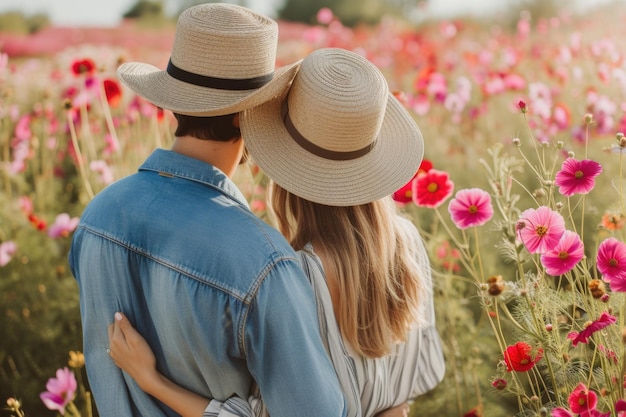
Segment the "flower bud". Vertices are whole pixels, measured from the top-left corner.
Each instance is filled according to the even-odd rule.
[[[521,99],[518,103],[518,106],[522,113],[526,113],[528,109],[527,106],[527,104],[523,101]]]
[[[557,210],[561,210],[563,208],[564,204],[563,202],[556,202],[555,207]]]
[[[493,296],[498,296],[503,292],[505,288],[505,284],[503,279],[501,275],[495,275],[487,278],[488,289],[488,293]]]
[[[502,390],[505,389],[508,383],[505,379],[499,378],[497,379],[496,379],[491,383],[492,387],[493,387],[498,390]]]
[[[21,407],[20,401],[12,397],[11,397],[7,399],[7,405],[11,410],[12,411],[16,411],[20,409]]]
[[[558,142],[557,140],[556,147],[558,149],[562,149],[564,146],[564,142],[560,140]]]
[[[533,191],[533,196],[538,199],[545,198],[547,194],[544,188],[539,188]]]
[[[512,144],[517,147],[521,146],[521,140],[518,138],[513,138],[512,140]]]
[[[584,120],[586,124],[590,124],[593,123],[593,115],[589,113],[588,113],[584,115]]]
[[[594,299],[601,299],[606,292],[605,289],[605,285],[603,281],[599,279],[593,279],[589,282],[588,287]]]
[[[545,325],[545,329],[547,332],[551,332],[553,329],[553,325],[549,323]]]
[[[602,302],[607,303],[609,301],[610,297],[611,296],[607,293],[605,294],[603,294],[600,299]]]
[[[82,352],[74,351],[70,351],[69,354],[70,358],[68,362],[68,365],[73,368],[80,368],[84,366],[85,362],[84,355]]]
[[[572,151],[568,151],[568,157],[571,158],[575,158],[575,153]]]

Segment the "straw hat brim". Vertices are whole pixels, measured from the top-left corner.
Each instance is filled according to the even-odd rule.
[[[186,115],[203,117],[223,115],[237,113],[249,108],[257,106],[283,93],[288,87],[297,72],[301,61],[281,67],[277,69],[271,81],[258,89],[239,91],[208,88],[187,83],[171,77],[167,72],[149,64],[136,62],[124,63],[117,70],[117,75],[121,82],[133,91],[157,106],[173,112]]]
[[[327,159],[310,153],[299,145],[292,139],[283,122],[281,112],[282,101],[286,99],[286,93],[265,104],[243,112],[240,119],[240,126],[246,145],[254,162],[278,185],[297,196],[316,203],[333,206],[344,206],[365,204],[392,194],[406,184],[416,173],[423,158],[424,146],[423,137],[416,123],[399,101],[390,93],[381,129],[376,144],[369,153],[356,159],[339,161]]]

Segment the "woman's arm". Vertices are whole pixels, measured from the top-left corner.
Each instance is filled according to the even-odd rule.
[[[141,389],[164,403],[183,417],[201,417],[208,405],[210,400],[181,387],[162,375],[156,368],[156,360],[152,350],[145,340],[134,328],[122,313],[116,313],[114,323],[108,327],[110,355],[116,365],[129,374],[137,383]]]
[[[108,327],[110,355],[115,364],[132,377],[143,391],[161,401],[183,417],[254,417],[253,407],[244,400],[234,397],[223,403],[216,400],[210,400],[192,392],[178,385],[159,372],[156,367],[156,359],[152,350],[145,339],[135,329],[125,315],[116,312],[114,323]],[[408,417],[409,405],[405,403],[379,413],[376,417]],[[252,397],[247,401],[256,401]]]

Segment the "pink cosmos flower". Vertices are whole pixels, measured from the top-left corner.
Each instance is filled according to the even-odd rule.
[[[558,213],[546,206],[542,206],[537,209],[527,209],[521,215],[516,226],[519,237],[530,253],[546,253],[557,245],[561,237],[565,230],[565,223],[563,217]]]
[[[568,339],[572,339],[572,345],[575,346],[579,343],[587,344],[589,337],[591,337],[593,333],[606,327],[616,322],[616,317],[613,316],[606,312],[603,312],[600,317],[596,320],[587,324],[585,328],[580,332],[570,332],[567,336]]]
[[[458,192],[453,200],[449,203],[448,210],[451,216],[452,220],[459,229],[466,229],[473,226],[479,226],[484,224],[491,219],[494,213],[489,193],[479,188],[463,189]]]
[[[63,213],[57,216],[54,223],[49,227],[48,232],[48,236],[52,238],[68,237],[75,229],[79,222],[79,218],[77,217],[70,218],[69,214]]]
[[[590,192],[595,185],[595,177],[599,175],[602,171],[602,166],[597,162],[590,160],[577,160],[574,158],[568,158],[563,163],[560,171],[556,174],[555,183],[559,188],[559,192],[564,195],[569,197],[575,194],[586,194]]]
[[[424,207],[435,208],[441,205],[452,193],[454,188],[454,184],[449,178],[448,172],[432,169],[427,172],[416,177],[412,184],[412,199],[417,206]]]
[[[50,378],[47,383],[46,386],[47,391],[41,393],[40,398],[48,409],[53,410],[58,410],[62,416],[65,414],[65,407],[74,399],[77,387],[77,382],[74,373],[66,367],[65,368],[56,370],[56,378]]]
[[[626,292],[626,244],[614,238],[609,238],[601,242],[599,246],[596,261],[597,268],[603,275],[603,279],[610,284],[612,291]]]
[[[91,161],[89,166],[91,170],[99,174],[99,181],[104,184],[107,185],[114,181],[114,175],[113,171],[109,166],[104,160],[95,160]]]
[[[540,261],[546,269],[546,273],[553,276],[562,275],[572,270],[575,266],[584,256],[584,246],[578,234],[569,230],[565,230],[558,243],[554,248],[550,249],[545,253],[541,255]]]
[[[7,265],[11,260],[17,249],[17,245],[12,241],[7,241],[0,243],[0,267]]]
[[[597,404],[597,396],[595,392],[588,389],[584,383],[579,383],[577,387],[573,390],[568,399],[571,411],[574,413],[579,414],[591,411],[589,410],[594,410]]]

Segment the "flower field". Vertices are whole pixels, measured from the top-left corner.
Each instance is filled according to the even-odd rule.
[[[623,171],[626,146],[626,58],[624,11],[614,6],[581,16],[532,17],[522,13],[513,24],[467,20],[422,23],[418,28],[386,18],[376,27],[346,28],[329,13],[320,13],[317,26],[280,22],[279,65],[290,63],[321,47],[342,47],[363,54],[385,72],[391,90],[413,114],[425,137],[425,159],[413,180],[393,195],[399,207],[423,232],[433,265],[438,326],[444,343],[448,371],[442,384],[413,404],[413,416],[626,416],[626,206]],[[126,90],[115,78],[115,68],[123,61],[138,60],[165,67],[173,37],[173,27],[149,29],[126,23],[116,30],[65,30],[53,27],[26,39],[0,33],[0,367],[0,397],[7,398],[6,415],[91,415],[92,411],[82,361],[78,290],[66,263],[71,236],[86,203],[106,185],[133,172],[155,147],[168,147],[172,139],[173,118]],[[235,177],[257,214],[265,218],[264,187],[267,181],[255,166],[245,166]]]

